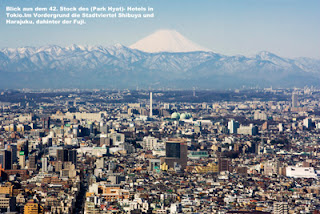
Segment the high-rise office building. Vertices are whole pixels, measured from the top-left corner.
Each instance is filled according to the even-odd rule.
[[[7,170],[8,169],[12,169],[12,152],[7,150],[1,150],[0,153],[0,163],[3,169]]]
[[[226,171],[230,171],[230,161],[227,159],[219,158],[218,163],[219,168],[219,172]]]
[[[43,157],[41,158],[42,166],[42,172],[47,172],[48,170],[48,161],[47,157]]]
[[[312,120],[309,118],[305,118],[303,121],[303,126],[307,127],[305,128],[310,128],[312,125]]]
[[[166,157],[162,159],[162,163],[165,162],[168,166],[170,168],[174,168],[175,164],[179,164],[183,170],[184,169],[185,169],[187,165],[187,157],[188,147],[186,141],[182,139],[168,139],[170,140],[166,142]]]
[[[12,164],[16,162],[17,160],[17,144],[10,144],[7,146],[7,150],[11,152],[11,160]]]
[[[298,94],[297,94],[293,92],[292,95],[292,106],[293,108],[297,108],[299,106],[298,99]]]
[[[248,125],[250,126],[242,126],[242,125],[237,129],[237,133],[239,134],[250,135],[257,135],[258,133],[258,127],[252,124]]]
[[[231,134],[237,134],[237,130],[239,127],[239,123],[233,120],[232,120],[228,122],[228,127],[230,135]]]
[[[60,149],[58,150],[57,151],[57,161],[63,161],[61,162],[68,161],[68,150],[66,149]]]
[[[108,134],[109,130],[109,129],[108,125],[102,122],[100,124],[100,132],[106,134]]]
[[[47,118],[42,118],[41,120],[42,124],[42,128],[45,129],[50,129],[50,117],[45,117]]]
[[[29,158],[29,167],[27,168],[32,169],[37,169],[36,162],[36,155],[34,154],[32,155],[30,155]]]
[[[77,152],[76,150],[60,149],[58,150],[57,151],[57,161],[66,162],[71,162],[75,165],[76,165],[77,159]]]
[[[77,162],[77,151],[75,150],[68,150],[68,161],[73,163],[75,166]]]
[[[20,156],[19,154],[19,164],[21,169],[24,169],[26,165],[26,156],[21,154]]]
[[[181,154],[180,148],[181,146],[179,142],[166,142],[166,157],[176,158],[180,158],[181,156],[180,152]]]

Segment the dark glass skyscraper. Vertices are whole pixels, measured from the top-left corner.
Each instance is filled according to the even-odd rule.
[[[76,165],[77,159],[77,152],[76,150],[60,149],[61,150],[57,150],[57,161],[66,162],[68,161],[74,163],[72,164]]]
[[[166,145],[166,157],[179,158],[180,158],[181,154],[180,156],[180,142],[167,142]]]
[[[3,150],[1,150],[0,153],[0,163],[2,166],[2,168],[7,170],[8,169],[12,169],[12,155],[11,151]]]
[[[177,138],[179,139],[168,139],[170,140],[166,142],[166,156],[163,160],[162,162],[165,162],[168,166],[170,168],[174,168],[175,164],[179,164],[183,170],[184,169],[185,169],[187,165],[187,157],[188,147],[186,141],[183,139]]]

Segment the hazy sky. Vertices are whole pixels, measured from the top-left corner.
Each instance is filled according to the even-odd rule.
[[[316,58],[320,59],[320,0],[314,0],[125,0],[7,0],[1,0],[0,21],[0,48],[8,47],[37,46],[52,44],[65,46],[70,44],[89,45],[101,45],[106,46],[118,43],[128,46],[159,29],[174,29],[194,42],[219,53],[230,55],[253,55],[260,51],[265,50],[272,52],[281,56],[290,58],[303,56]],[[156,18],[152,19],[142,19],[138,20],[128,19],[102,19],[90,21],[85,26],[69,25],[49,25],[43,26],[39,25],[27,26],[5,25],[5,6],[94,6],[101,6],[154,6]]]

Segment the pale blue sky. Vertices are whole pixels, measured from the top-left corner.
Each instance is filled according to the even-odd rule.
[[[265,50],[272,52],[281,56],[290,58],[303,56],[316,58],[320,59],[320,0],[314,0],[56,0],[1,0],[0,15],[0,48],[8,47],[37,46],[52,44],[64,46],[72,44],[87,45],[101,45],[106,46],[118,43],[128,46],[159,29],[174,29],[194,42],[219,53],[230,55],[252,55],[260,51]],[[87,25],[81,26],[60,26],[49,25],[45,26],[36,25],[32,26],[13,26],[5,25],[5,6],[36,6],[94,6],[149,6],[154,7],[156,16],[154,19],[131,20],[133,19],[99,20],[89,21]]]

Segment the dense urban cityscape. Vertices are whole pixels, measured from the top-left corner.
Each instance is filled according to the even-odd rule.
[[[276,214],[297,213],[320,213],[320,90],[313,87],[290,89],[243,89],[221,91],[203,90],[107,90],[98,89],[94,90],[72,89],[48,90],[0,90],[0,213],[23,213],[27,214],[40,213],[83,213],[87,214],[102,213],[164,213],[168,214],[185,213],[272,213]]]

